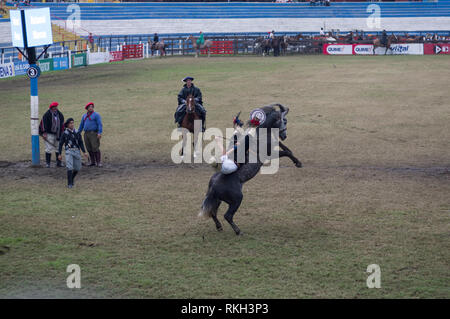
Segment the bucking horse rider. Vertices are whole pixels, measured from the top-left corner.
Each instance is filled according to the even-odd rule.
[[[202,95],[201,91],[198,87],[194,86],[193,82],[194,78],[187,75],[182,81],[186,83],[184,84],[178,95],[178,106],[174,116],[175,117],[175,121],[178,125],[180,127],[182,121],[185,115],[186,109],[186,100],[189,95],[192,94],[195,100],[195,105],[196,111],[200,114],[202,121],[202,130],[205,131],[205,127],[206,111],[203,106]]]

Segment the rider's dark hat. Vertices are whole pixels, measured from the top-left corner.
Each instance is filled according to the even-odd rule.
[[[181,81],[186,82],[188,80],[194,81],[193,80],[195,79],[192,77],[188,76],[186,77]]]

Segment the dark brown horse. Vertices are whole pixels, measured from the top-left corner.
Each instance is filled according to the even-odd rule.
[[[181,153],[183,156],[183,149],[185,148],[187,140],[187,134],[192,132],[194,139],[193,143],[194,151],[194,157],[198,156],[197,155],[196,147],[198,139],[198,134],[202,129],[201,118],[200,114],[196,112],[195,107],[195,98],[191,93],[186,99],[186,112],[184,117],[181,123],[181,127],[184,128],[183,133],[183,147]],[[195,121],[198,120],[200,124],[199,123],[199,128],[195,131]]]
[[[398,39],[396,35],[392,34],[393,35],[388,36],[386,45],[382,44],[380,38],[375,38],[373,41],[373,54],[375,54],[375,49],[378,47],[385,47],[385,52],[384,54],[385,56],[389,48],[390,50],[391,48],[391,44],[396,43],[398,43]]]

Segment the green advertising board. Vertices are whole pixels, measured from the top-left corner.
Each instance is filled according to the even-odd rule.
[[[54,67],[53,63],[53,59],[42,59],[40,60],[39,61],[39,66],[41,70],[41,72],[53,71]]]
[[[73,54],[71,58],[73,60],[71,61],[72,67],[77,67],[86,66],[87,64],[87,57],[86,53],[81,53],[77,54]]]

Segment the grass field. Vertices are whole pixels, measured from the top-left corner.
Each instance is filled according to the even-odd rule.
[[[172,58],[132,61],[43,74],[39,80],[40,115],[54,99],[66,117],[74,117],[78,126],[86,102],[93,101],[104,122],[102,145],[105,163],[103,168],[83,168],[72,191],[66,188],[65,169],[30,168],[29,83],[25,77],[0,80],[0,297],[86,298],[90,297],[147,298],[450,298],[450,58],[443,56],[397,56],[361,57],[295,56],[291,57]],[[278,102],[290,107],[287,144],[303,163],[304,168],[297,168],[287,159],[283,159],[277,175],[258,175],[244,186],[244,200],[234,219],[246,235],[237,237],[227,223],[221,233],[216,232],[212,220],[199,219],[197,215],[213,170],[206,164],[174,165],[169,156],[174,142],[170,140],[177,95],[185,75],[192,75],[203,93],[207,114],[207,127],[231,127],[232,116],[240,110],[246,116],[256,107]],[[70,264],[80,264],[82,289],[66,288],[66,267]],[[381,289],[367,289],[368,264],[378,264],[381,269]],[[220,210],[220,220],[225,210],[225,204]]]

